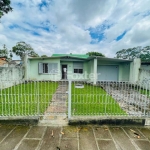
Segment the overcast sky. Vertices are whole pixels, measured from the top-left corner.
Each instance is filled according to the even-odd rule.
[[[13,11],[3,16],[0,20],[0,49],[5,43],[9,50],[19,41],[24,41],[32,46],[36,52],[40,55],[45,54],[49,56],[54,53],[77,53],[81,54],[90,51],[96,51],[100,52],[104,54],[108,57],[114,57],[116,52],[121,49],[126,48],[138,46],[146,46],[150,45],[150,0],[83,0],[11,0],[11,6],[13,7]]]

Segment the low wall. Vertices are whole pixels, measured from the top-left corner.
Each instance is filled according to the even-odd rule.
[[[21,67],[0,67],[0,89],[6,88],[14,85],[19,83],[20,81],[20,80],[24,79],[24,69]]]

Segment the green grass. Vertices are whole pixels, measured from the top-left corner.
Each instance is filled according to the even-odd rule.
[[[74,83],[72,86],[72,115],[108,115],[126,115],[126,112],[122,110],[117,102],[101,88],[100,87],[84,84],[84,88],[80,89],[75,87]]]
[[[149,90],[141,89],[140,88],[140,93],[146,95],[147,95],[148,98],[150,98],[150,91]]]
[[[33,115],[37,115],[39,111],[42,115],[44,112],[47,108],[52,98],[53,92],[54,94],[58,86],[58,83],[56,82],[27,82],[29,83],[16,85],[6,89],[0,90],[0,116],[20,116]]]
[[[0,90],[0,116],[20,116],[37,115],[39,111],[41,115],[42,114],[43,114],[47,108],[50,103],[52,96],[55,92],[58,86],[58,82],[29,82],[26,84],[22,84],[16,85],[6,89]],[[102,89],[102,88],[86,84],[84,84],[84,88],[82,89],[77,89],[73,83],[72,85],[72,115],[126,115],[125,111],[123,111],[115,100]]]

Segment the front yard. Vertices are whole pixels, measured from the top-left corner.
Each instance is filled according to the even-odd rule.
[[[125,111],[122,110],[116,100],[115,100],[109,95],[100,87],[86,84],[84,84],[84,88],[75,88],[75,84],[73,84],[72,87],[72,115],[127,115]]]
[[[53,95],[58,87],[59,82],[39,82],[35,81],[37,82],[29,82],[16,85],[6,89],[0,90],[0,116],[32,116],[40,114],[43,114],[49,105]],[[87,84],[84,84],[84,88],[75,88],[75,84],[72,84],[72,115],[126,115],[126,112],[122,110],[116,100],[114,100],[111,96],[106,93],[107,92],[100,87],[99,87]]]
[[[53,94],[54,94],[58,86],[58,83],[56,82],[26,82],[28,83],[23,83],[18,85],[12,86],[12,87],[1,90],[0,91],[0,116],[20,116],[37,115],[38,113],[43,114],[44,110],[45,111],[49,104]]]

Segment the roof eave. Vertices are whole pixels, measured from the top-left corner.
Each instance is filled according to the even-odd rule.
[[[27,58],[32,60],[39,59],[55,59],[68,58],[66,59],[71,58],[84,60],[87,60],[87,58],[83,58],[71,56],[61,56],[57,57],[37,57]]]
[[[116,58],[111,58],[98,56],[90,56],[88,59],[88,60],[95,59],[95,58],[101,60],[108,60],[117,61],[120,62],[118,61],[125,62],[132,62],[133,60],[120,59]]]

